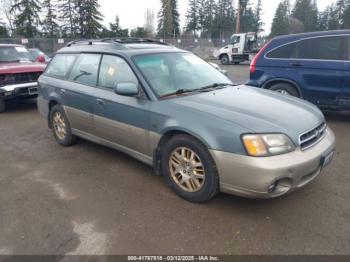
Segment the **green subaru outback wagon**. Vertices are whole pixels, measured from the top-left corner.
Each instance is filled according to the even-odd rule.
[[[293,97],[242,85],[235,85],[221,72],[193,54],[159,42],[149,40],[117,39],[72,42],[58,52],[39,80],[38,108],[42,116],[46,118],[57,142],[64,146],[70,146],[79,137],[119,150],[153,167],[157,174],[161,174],[172,189],[180,196],[190,201],[199,202],[210,200],[219,192],[254,198],[274,198],[294,191],[313,181],[331,161],[335,150],[335,136],[326,123],[323,114],[314,105]]]

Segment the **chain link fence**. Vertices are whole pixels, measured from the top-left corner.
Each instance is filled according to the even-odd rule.
[[[173,38],[169,39],[157,39],[163,41],[184,50],[190,51],[203,58],[208,60],[211,59],[215,59],[216,54],[220,48],[228,44],[230,40],[228,39],[184,39],[178,38],[176,39]],[[19,38],[1,38],[0,43],[11,44],[22,44],[29,48],[38,48],[47,54],[50,55],[54,54],[56,51],[63,47],[68,43],[75,39],[64,39],[42,38],[23,39]]]

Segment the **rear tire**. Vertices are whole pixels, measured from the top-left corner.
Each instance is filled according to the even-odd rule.
[[[268,89],[270,90],[278,92],[282,94],[289,95],[291,96],[300,98],[299,92],[298,91],[295,87],[290,84],[281,82],[282,83],[278,83],[273,85]]]
[[[162,149],[161,156],[161,167],[162,173],[167,183],[177,195],[191,202],[206,202],[213,198],[219,192],[219,178],[216,166],[207,148],[198,141],[192,137],[187,135],[176,135],[169,140]]]
[[[77,138],[72,133],[71,129],[70,124],[63,108],[59,105],[55,105],[51,110],[49,116],[49,126],[52,128],[53,134],[57,142],[61,145],[65,146],[69,146],[73,145],[76,141]]]
[[[6,108],[5,103],[6,102],[0,99],[0,113],[1,113],[5,112]]]
[[[224,54],[226,55],[222,55],[220,58],[221,64],[224,65],[228,65],[230,63],[228,55]]]

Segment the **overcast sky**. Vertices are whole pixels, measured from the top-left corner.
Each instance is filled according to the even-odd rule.
[[[144,25],[144,13],[147,8],[152,9],[157,14],[160,8],[160,0],[99,0],[101,7],[102,14],[104,15],[104,24],[108,25],[109,23],[114,21],[116,15],[118,15],[120,19],[121,26],[124,28],[133,28]],[[262,0],[263,4],[263,18],[265,25],[264,30],[265,28],[266,33],[269,33],[272,20],[276,9],[278,5],[281,0]],[[179,9],[181,16],[181,25],[183,26],[186,20],[185,16],[187,11],[188,0],[178,0],[179,4]],[[318,0],[318,6],[321,11],[334,0]],[[252,3],[258,2],[256,0],[252,0]],[[234,0],[235,4],[238,0]]]

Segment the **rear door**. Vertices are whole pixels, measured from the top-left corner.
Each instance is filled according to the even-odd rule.
[[[121,57],[113,55],[104,55],[101,62],[98,87],[95,92],[94,111],[94,123],[96,135],[104,139],[116,144],[129,150],[135,151],[149,156],[148,142],[149,126],[149,116],[150,100],[143,98],[117,95],[114,90],[118,83],[134,83],[139,85],[139,81],[127,62]]]
[[[345,67],[346,54],[345,49],[346,36],[326,36],[324,37],[309,38],[301,40],[298,45],[298,59],[294,59],[291,64],[301,81],[303,94],[304,98],[318,105],[331,106],[337,106],[342,93],[342,86],[345,75],[347,71]]]
[[[94,54],[84,53],[79,55],[70,73],[68,80],[69,82],[65,84],[65,88],[60,91],[64,98],[65,104],[64,102],[66,112],[72,128],[87,133],[93,133],[93,107],[94,101],[93,94],[96,87],[99,64],[101,59],[101,54]]]

